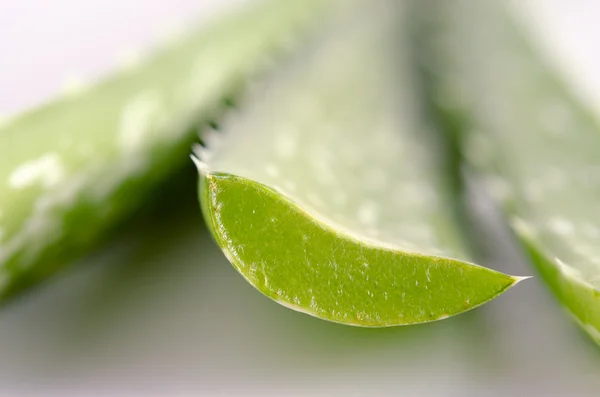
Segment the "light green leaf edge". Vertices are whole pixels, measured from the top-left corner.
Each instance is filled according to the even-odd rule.
[[[259,1],[164,46],[139,64],[121,70],[98,84],[64,96],[50,103],[4,121],[0,127],[0,300],[42,280],[88,249],[107,233],[124,216],[135,211],[159,183],[185,164],[189,147],[197,137],[196,128],[211,121],[223,111],[225,101],[237,95],[249,77],[267,68],[277,54],[285,50],[301,31],[316,23],[329,7],[329,1],[315,0],[284,1]]]
[[[587,239],[600,243],[594,230],[600,230],[600,225],[590,223],[594,217],[591,212],[595,207],[593,191],[564,186],[551,186],[561,176],[554,172],[560,163],[569,166],[561,173],[574,185],[583,173],[586,159],[597,159],[600,148],[600,125],[597,118],[580,100],[530,39],[526,28],[507,13],[508,1],[491,4],[433,0],[418,4],[415,10],[428,16],[421,20],[421,35],[425,69],[433,87],[431,94],[445,123],[442,127],[461,141],[463,153],[495,199],[499,202],[521,247],[549,287],[573,318],[594,341],[600,344],[600,289],[593,283],[594,261],[600,259],[592,250],[581,252],[585,243],[572,240],[568,235],[575,224],[566,214],[576,216],[584,209],[589,210],[585,225],[591,232]],[[545,194],[539,195],[542,189],[549,189]],[[512,104],[522,107],[519,112]]]
[[[200,172],[199,195],[206,222],[228,259],[249,283],[271,299],[289,308],[326,320],[354,326],[380,327],[423,323],[442,319],[477,307],[501,294],[522,279],[432,252],[462,252],[459,241],[460,228],[451,222],[449,204],[430,219],[422,218],[436,233],[445,235],[444,244],[438,247],[416,244],[416,251],[365,236],[364,232],[330,221],[332,215],[315,208],[315,200],[309,207],[301,192],[292,196],[285,182],[280,189],[276,174],[291,175],[299,170],[307,169],[294,180],[301,186],[310,166],[299,160],[285,165],[272,159],[262,145],[277,140],[277,129],[295,130],[294,120],[276,116],[296,111],[304,103],[295,99],[306,97],[316,107],[326,107],[327,98],[337,98],[335,103],[348,112],[323,122],[336,122],[346,141],[364,149],[368,140],[382,139],[381,148],[393,146],[399,136],[406,141],[423,139],[391,130],[379,133],[376,127],[381,111],[396,114],[395,108],[369,102],[365,105],[355,98],[377,98],[378,76],[395,76],[382,84],[381,98],[396,94],[394,78],[408,72],[390,62],[396,58],[397,30],[405,21],[400,2],[376,1],[359,1],[354,23],[335,28],[312,41],[312,50],[298,52],[292,62],[281,66],[270,80],[255,89],[232,118],[233,124],[224,123],[221,139],[214,135],[215,147],[197,148],[196,153],[202,160],[196,160]],[[438,183],[439,175],[427,170],[435,162],[422,152],[420,145],[409,150],[402,162],[394,161],[395,167],[405,168],[409,164],[417,174],[430,181],[440,197],[448,197]],[[307,124],[300,132],[304,139],[326,139],[327,132],[320,133],[317,125]],[[384,166],[389,157],[382,152],[373,154],[369,159]],[[350,115],[363,114],[371,128],[366,130]],[[392,210],[429,213],[417,204],[408,209],[398,206]],[[220,167],[236,170],[245,175],[260,175],[261,181],[226,171]],[[333,72],[332,65],[344,64],[335,77],[327,75],[325,71]],[[230,161],[217,160],[223,149],[229,150]],[[409,231],[406,239],[395,240],[403,246],[414,237]],[[253,124],[265,114],[265,124]],[[340,142],[335,152],[341,153],[345,146]],[[307,97],[306,87],[317,87]],[[410,92],[410,85],[402,86],[402,92]],[[414,216],[408,212],[400,212],[408,219]],[[401,128],[410,130],[412,124],[408,123]],[[350,167],[348,173],[361,172]],[[399,154],[391,152],[390,157],[397,158]],[[401,18],[390,17],[400,12]],[[334,44],[337,37],[342,45]]]

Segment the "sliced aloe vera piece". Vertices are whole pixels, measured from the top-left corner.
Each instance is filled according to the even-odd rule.
[[[539,19],[549,11],[533,7],[550,5],[543,2],[519,2],[449,1],[430,1],[424,32],[430,34],[427,43],[428,70],[435,81],[434,96],[441,110],[460,123],[464,131],[463,149],[466,156],[483,176],[493,196],[502,204],[507,217],[529,256],[551,288],[582,326],[596,341],[600,342],[600,210],[600,129],[597,104],[589,101],[589,96],[575,83],[576,73],[569,74],[568,59],[557,62],[556,54],[550,54],[551,43],[544,41]]]
[[[126,70],[83,92],[65,97],[8,121],[0,130],[0,299],[49,275],[102,236],[123,215],[135,209],[154,186],[186,161],[189,148],[196,136],[194,128],[216,116],[225,99],[236,93],[246,79],[272,60],[275,51],[287,46],[291,37],[316,22],[329,6],[329,2],[318,0],[260,2],[162,49],[134,69]]]
[[[373,327],[421,323],[442,319],[465,311],[490,301],[520,280],[470,263],[452,214],[450,200],[435,151],[427,142],[413,96],[411,68],[406,55],[405,17],[403,1],[349,1],[333,22],[277,71],[256,86],[240,104],[241,111],[225,119],[220,133],[209,136],[207,147],[196,150],[200,172],[200,198],[207,223],[231,264],[257,289],[280,304],[323,319],[346,324]]]

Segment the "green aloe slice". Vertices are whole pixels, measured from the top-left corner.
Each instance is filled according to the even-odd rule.
[[[378,0],[374,1],[349,1],[332,23],[277,70],[254,87],[240,105],[240,111],[230,115],[222,122],[222,131],[206,137],[206,147],[195,148],[200,172],[199,193],[205,218],[215,238],[234,267],[258,290],[284,306],[327,320],[351,325],[375,327],[421,323],[442,319],[479,306],[506,291],[520,279],[470,263],[449,204],[451,200],[433,142],[429,142],[414,99],[413,79],[407,52],[404,2]]]
[[[103,235],[118,220],[135,209],[144,200],[153,187],[185,162],[199,123],[208,122],[220,112],[224,100],[235,94],[247,78],[271,62],[275,52],[287,47],[299,30],[314,24],[329,7],[329,2],[321,0],[263,1],[165,47],[136,67],[121,72],[82,92],[64,97],[6,122],[0,128],[0,299],[48,276]]]
[[[426,15],[422,37],[427,36],[427,68],[435,82],[433,95],[439,109],[464,130],[463,148],[465,155],[480,173],[493,196],[502,203],[506,216],[527,253],[553,291],[587,332],[600,344],[600,172],[600,134],[599,113],[578,88],[566,71],[547,50],[548,46],[535,28],[544,12],[531,12],[533,2],[504,1],[500,2],[435,0],[426,5],[420,4]]]

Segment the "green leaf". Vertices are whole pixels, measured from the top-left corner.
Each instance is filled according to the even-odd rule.
[[[282,66],[254,88],[240,105],[240,110],[224,119],[221,132],[206,137],[207,148],[196,148],[200,179],[200,198],[207,223],[231,264],[258,290],[284,306],[331,321],[360,326],[384,326],[413,324],[437,320],[469,310],[498,296],[520,279],[469,263],[452,209],[451,200],[435,146],[428,138],[416,103],[411,64],[407,56],[406,15],[402,2],[379,0],[345,3],[334,20]]]
[[[554,292],[587,332],[600,344],[600,208],[597,203],[600,198],[599,168],[600,134],[598,114],[558,63],[546,51],[547,46],[534,29],[543,12],[528,12],[520,2],[468,2],[439,0],[424,7],[427,23],[422,37],[426,37],[427,67],[436,87],[433,94],[439,110],[460,123],[465,133],[463,147],[465,155],[480,173],[493,196],[502,204],[508,220],[529,257]]]
[[[0,299],[46,277],[94,243],[125,215],[134,211],[152,193],[151,189],[184,164],[189,148],[196,136],[195,128],[217,116],[225,108],[224,100],[236,95],[247,78],[266,66],[267,62],[303,29],[315,23],[329,6],[327,1],[315,0],[262,2],[166,46],[137,66],[120,72],[100,83],[81,92],[65,96],[40,108],[16,117],[0,126]]]

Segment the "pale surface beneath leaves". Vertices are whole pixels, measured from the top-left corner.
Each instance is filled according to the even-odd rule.
[[[600,386],[600,356],[595,348],[567,321],[539,282],[528,282],[527,288],[518,288],[478,311],[436,323],[407,328],[361,329],[333,324],[295,313],[271,302],[246,283],[229,264],[203,227],[194,192],[187,192],[185,210],[182,214],[162,213],[167,220],[153,218],[78,265],[71,273],[0,312],[0,396],[64,397],[125,395],[135,397],[218,395],[231,396],[317,396],[322,397],[422,395],[448,397],[526,395],[595,397]],[[495,258],[491,263],[499,265],[512,264],[507,270],[519,274],[529,270],[503,235],[494,237]]]

